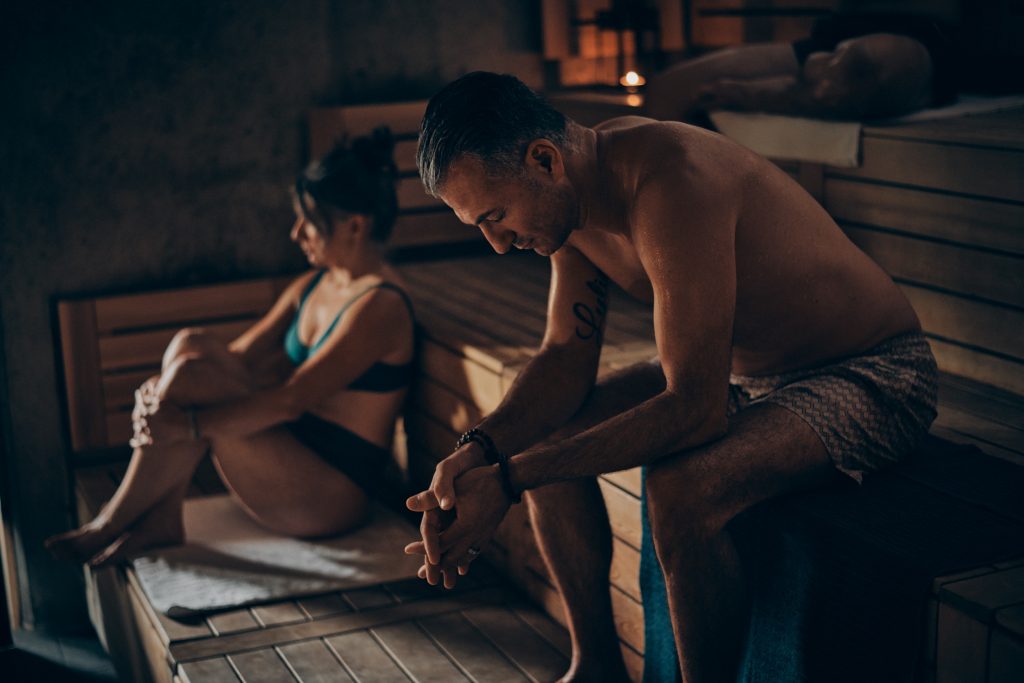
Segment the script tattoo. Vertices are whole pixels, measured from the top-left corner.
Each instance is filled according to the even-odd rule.
[[[587,281],[587,286],[596,297],[593,307],[583,302],[574,302],[572,311],[582,325],[578,325],[575,330],[577,337],[585,341],[593,338],[599,346],[602,342],[602,326],[607,309],[608,279],[603,274],[592,280]]]

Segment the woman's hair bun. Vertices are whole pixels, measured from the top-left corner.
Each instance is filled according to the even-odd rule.
[[[330,232],[330,222],[325,213],[330,209],[363,213],[374,217],[372,238],[382,243],[388,238],[397,214],[397,200],[395,188],[398,170],[393,158],[395,143],[393,135],[387,127],[382,126],[365,135],[353,139],[343,138],[321,159],[312,163],[299,175],[293,191],[301,203],[303,195],[308,195],[318,207],[320,230]]]
[[[394,137],[388,127],[380,126],[373,130],[371,134],[354,139],[352,143],[352,151],[366,166],[377,171],[394,171],[395,167],[393,159],[393,153],[395,145]]]

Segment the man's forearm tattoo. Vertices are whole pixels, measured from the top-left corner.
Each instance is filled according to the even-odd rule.
[[[602,328],[607,309],[608,285],[608,278],[602,274],[586,283],[588,288],[597,297],[592,306],[582,302],[574,302],[573,307],[573,313],[580,323],[575,330],[577,337],[584,340],[594,339],[599,346],[602,342]]]

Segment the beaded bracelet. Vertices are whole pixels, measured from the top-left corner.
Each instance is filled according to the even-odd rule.
[[[521,503],[521,493],[517,492],[511,482],[509,471],[509,458],[497,450],[491,438],[484,432],[477,428],[472,428],[459,437],[456,445],[456,449],[472,442],[478,443],[483,448],[485,460],[491,465],[498,464],[502,488],[512,503]]]
[[[484,449],[484,457],[489,464],[494,464],[498,463],[500,457],[492,439],[484,432],[477,428],[472,428],[460,436],[456,445],[456,450],[472,442],[478,443]]]

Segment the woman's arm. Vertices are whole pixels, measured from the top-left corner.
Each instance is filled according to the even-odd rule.
[[[318,352],[297,368],[290,378],[282,385],[258,391],[243,399],[199,410],[195,415],[197,432],[202,436],[245,436],[277,424],[295,419],[327,398],[344,389],[384,356],[406,347],[412,353],[412,323],[403,300],[396,292],[381,288],[368,293],[351,306]]]
[[[306,272],[288,285],[265,315],[228,345],[229,350],[240,357],[247,367],[256,367],[260,360],[282,348],[284,337],[297,311],[302,294],[316,271]]]

